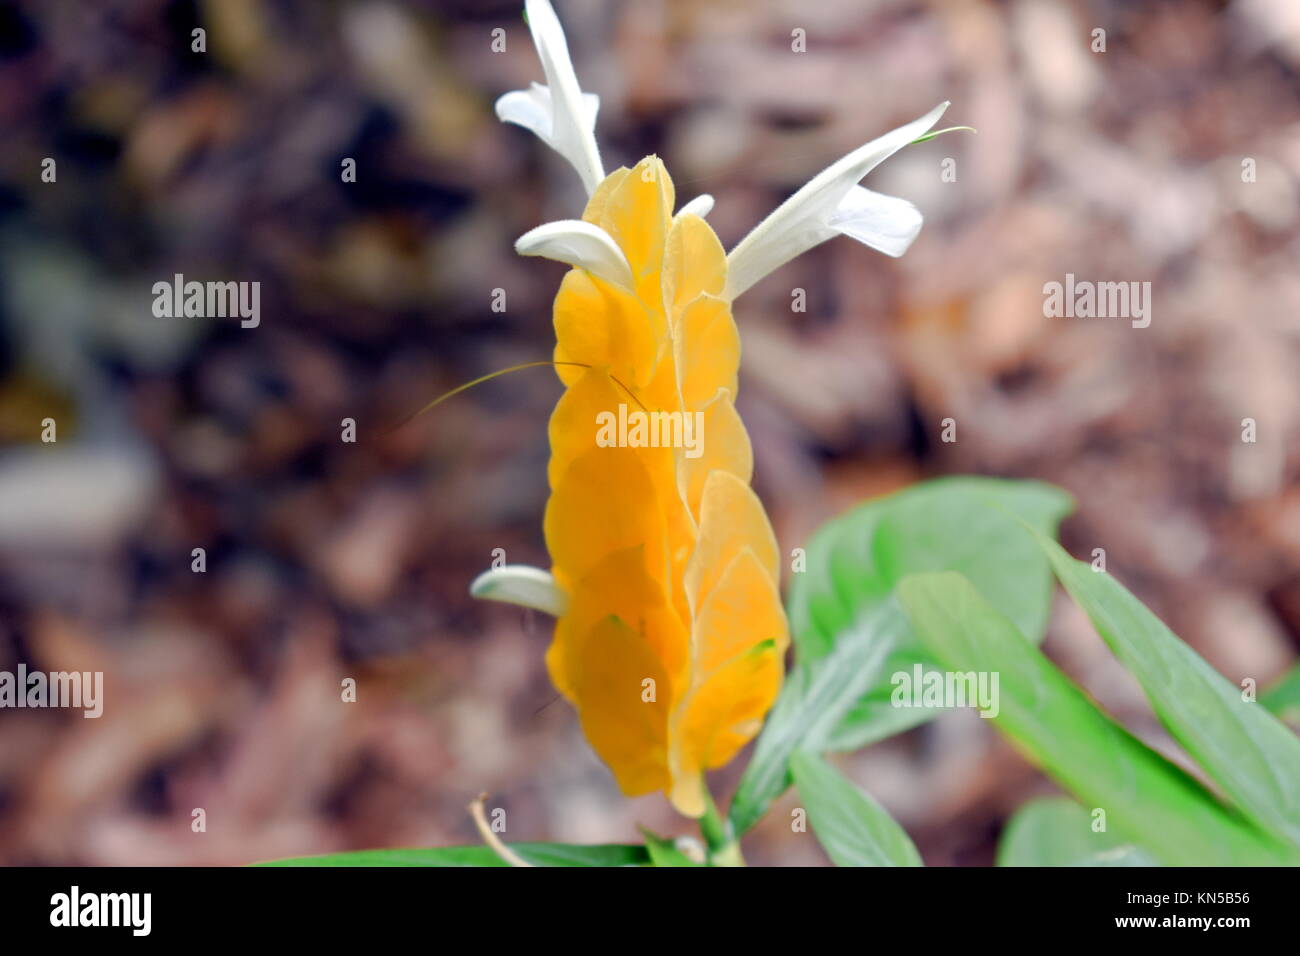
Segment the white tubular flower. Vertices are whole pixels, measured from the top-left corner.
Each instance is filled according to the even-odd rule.
[[[633,277],[630,265],[623,251],[609,234],[596,225],[580,220],[560,220],[534,228],[516,240],[515,249],[519,255],[544,257],[584,269],[597,277],[629,289],[633,286]]]
[[[476,598],[499,601],[538,610],[555,617],[562,617],[567,607],[567,597],[549,572],[533,567],[521,565],[508,565],[483,572],[470,585],[470,594]]]
[[[909,201],[876,193],[856,184],[881,162],[931,129],[949,105],[946,101],[923,116],[878,138],[838,160],[793,194],[751,232],[729,253],[726,296],[732,300],[777,268],[816,245],[838,235],[846,235],[890,256],[901,256],[919,233],[922,223],[921,213]]]
[[[526,0],[526,13],[530,30],[547,81],[546,85],[533,83],[529,89],[510,92],[500,97],[494,106],[499,119],[527,128],[568,161],[577,171],[590,195],[605,176],[594,134],[594,128],[599,102],[598,95],[581,92],[569,53],[564,32],[549,0]]]

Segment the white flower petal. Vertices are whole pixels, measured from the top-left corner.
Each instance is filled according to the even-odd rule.
[[[906,200],[871,191],[861,186],[854,186],[832,215],[828,223],[831,228],[887,255],[894,257],[902,256],[919,233],[922,226],[922,215],[915,205]]]
[[[546,86],[533,82],[529,89],[509,92],[499,97],[495,104],[495,111],[501,121],[515,124],[524,127],[549,144],[551,140],[552,110],[550,91]]]
[[[701,194],[682,206],[678,212],[677,216],[692,214],[703,218],[707,216],[714,206],[714,198],[709,194]]]
[[[845,227],[854,217],[854,211],[865,201],[859,196],[849,197],[856,184],[881,162],[931,129],[949,105],[946,101],[925,115],[870,142],[843,157],[823,171],[785,201],[737,245],[728,256],[728,277],[726,295],[733,299],[764,277],[796,256],[841,232],[859,238],[852,226]],[[838,225],[831,224],[846,199],[845,219]],[[901,236],[884,239],[886,246],[899,249]],[[863,234],[879,239],[886,234],[864,229]],[[905,249],[915,234],[900,246]],[[890,223],[889,229],[897,228],[898,223]]]
[[[581,220],[561,220],[536,227],[516,240],[515,248],[520,255],[541,256],[584,269],[596,276],[629,289],[634,285],[631,268],[623,252],[607,232],[595,225]]]
[[[499,120],[521,126],[532,132],[549,145],[558,150],[554,143],[552,132],[553,107],[550,90],[547,86],[534,82],[528,90],[511,91],[498,98],[494,107]],[[581,98],[589,127],[593,129],[600,102],[599,95],[592,93],[583,93]]]
[[[529,129],[566,159],[577,171],[590,195],[605,176],[593,130],[600,101],[596,94],[583,94],[577,81],[562,27],[548,0],[526,0],[526,11],[530,30],[547,82],[545,86],[535,83],[529,89],[505,94],[497,100],[496,111],[500,119]]]
[[[562,616],[567,607],[567,597],[549,572],[533,567],[521,565],[508,565],[497,569],[491,569],[480,574],[470,586],[470,594],[476,598],[499,601],[539,610],[556,617]]]

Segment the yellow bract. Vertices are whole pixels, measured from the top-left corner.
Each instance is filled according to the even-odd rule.
[[[587,738],[629,796],[664,789],[680,813],[698,818],[707,806],[702,772],[725,764],[756,733],[780,686],[789,631],[779,599],[777,545],[763,508],[750,488],[753,452],[735,407],[740,340],[724,292],[727,258],[706,221],[692,214],[673,216],[674,188],[660,160],[649,156],[633,168],[614,171],[595,189],[583,217],[612,236],[631,265],[633,288],[626,290],[577,267],[567,274],[555,301],[556,362],[582,363],[557,367],[566,389],[550,420],[550,489],[544,527],[556,582],[569,595],[568,610],[558,622],[546,661],[554,684],[577,708]],[[679,447],[601,447],[596,440],[599,413],[617,414],[620,405],[648,412],[703,413],[702,454],[691,458]]]

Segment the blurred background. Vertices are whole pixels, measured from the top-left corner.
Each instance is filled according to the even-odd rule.
[[[105,716],[54,710],[0,710],[0,864],[227,864],[353,848],[478,843],[465,805],[480,790],[507,813],[508,840],[637,841],[637,822],[670,834],[693,832],[658,796],[624,800],[546,680],[549,619],[468,599],[467,586],[501,547],[510,561],[542,566],[547,418],[561,387],[544,367],[499,378],[397,428],[432,397],[479,374],[551,356],[550,304],[564,267],[514,256],[512,240],[538,222],[577,216],[584,198],[573,171],[527,133],[494,119],[493,98],[543,77],[516,0],[405,3],[250,0],[33,0],[0,7],[0,670],[103,670]],[[583,87],[602,96],[597,132],[608,169],[656,152],[667,160],[680,202],[706,191],[718,200],[710,220],[728,247],[803,181],[850,149],[950,98],[943,124],[978,127],[903,150],[866,183],[916,202],[927,223],[907,257],[895,261],[840,238],[758,284],[736,306],[744,350],[739,405],[756,447],[756,484],[786,553],[850,504],[936,474],[967,473],[1046,479],[1078,497],[1063,540],[1080,557],[1104,546],[1109,568],[1230,679],[1268,682],[1294,665],[1300,642],[1300,6],[1292,0],[879,0],[557,0]],[[930,865],[988,864],[1008,814],[1052,786],[971,712],[961,712],[838,762],[902,820]],[[1077,610],[1059,597],[1046,646],[1051,656],[1142,737],[1165,746],[1142,697]],[[1153,283],[1153,323],[1043,317],[1043,283],[1078,278]],[[261,282],[261,322],[154,317],[152,284],[173,277]],[[789,832],[790,793],[746,841],[751,863],[824,864],[812,835]],[[713,780],[727,796],[745,757]],[[344,677],[358,681],[357,703],[339,702]],[[959,423],[956,444],[938,440],[946,417]],[[57,420],[57,443],[41,443],[44,418]],[[340,441],[342,418],[357,422],[357,442]],[[207,832],[191,832],[192,809],[206,810]],[[1241,442],[1246,417],[1257,420],[1258,442]]]

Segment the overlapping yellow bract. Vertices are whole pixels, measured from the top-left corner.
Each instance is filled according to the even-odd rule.
[[[567,612],[559,619],[546,661],[554,684],[576,706],[587,738],[629,796],[664,789],[680,813],[697,818],[706,811],[703,771],[723,765],[756,733],[780,686],[789,631],[779,599],[777,548],[768,519],[751,489],[752,455],[749,439],[734,407],[740,340],[723,291],[727,259],[714,232],[698,215],[672,215],[675,191],[659,159],[648,156],[634,168],[613,171],[593,193],[583,217],[612,236],[632,266],[633,289],[624,289],[576,267],[566,275],[555,302],[556,361],[591,367],[557,366],[566,390],[550,419],[549,499],[543,526],[557,584],[569,595]],[[679,447],[599,447],[596,415],[623,405],[653,411],[703,412],[702,455],[689,459]]]

